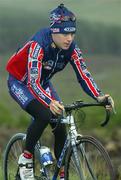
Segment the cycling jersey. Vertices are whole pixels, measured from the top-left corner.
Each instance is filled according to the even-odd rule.
[[[51,32],[49,28],[47,28],[39,31],[30,39],[29,39],[23,47],[18,49],[16,53],[11,57],[7,64],[7,71],[15,78],[23,83],[25,83],[29,89],[29,90],[34,96],[36,98],[45,105],[48,106],[53,98],[44,90],[43,86],[52,78],[54,74],[64,69],[64,68],[68,63],[69,62],[72,66],[76,74],[78,80],[80,84],[86,93],[92,97],[96,99],[96,98],[101,92],[94,81],[90,73],[87,69],[85,62],[82,56],[82,54],[80,50],[77,46],[75,42],[72,42],[72,43],[68,50],[59,49],[54,43],[52,39]]]

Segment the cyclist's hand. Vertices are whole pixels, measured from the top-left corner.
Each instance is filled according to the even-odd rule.
[[[64,106],[57,101],[56,100],[52,100],[49,106],[50,106],[50,108],[51,112],[55,115],[61,115],[64,110]]]
[[[98,96],[97,99],[97,100],[99,103],[103,103],[103,101],[106,105],[106,109],[110,111],[114,111],[112,112],[116,113],[115,110],[114,101],[112,97],[108,94],[106,94],[102,96]]]

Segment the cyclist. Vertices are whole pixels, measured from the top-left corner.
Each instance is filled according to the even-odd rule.
[[[40,30],[21,47],[15,53],[10,59],[7,64],[7,71],[9,72],[8,85],[9,91],[11,95],[14,99],[25,111],[31,115],[34,119],[28,128],[24,152],[20,156],[18,161],[19,167],[20,176],[22,180],[34,180],[33,163],[32,159],[36,143],[49,123],[50,119],[62,113],[64,109],[60,99],[55,90],[50,80],[54,74],[64,69],[68,62],[71,64],[76,74],[78,80],[81,86],[86,93],[97,101],[102,102],[110,98],[110,105],[107,106],[111,111],[114,104],[113,100],[109,94],[104,95],[99,89],[93,79],[89,71],[88,71],[80,50],[74,41],[75,34],[76,30],[76,19],[75,15],[62,4],[55,9],[51,11],[50,16],[50,27]],[[65,126],[61,124],[58,128],[54,133],[55,139],[54,151],[56,159],[58,159],[60,154],[63,147],[66,136],[66,131]],[[64,180],[64,168],[62,168],[60,172],[60,178]],[[56,123],[52,124],[50,123],[53,129],[56,125]]]

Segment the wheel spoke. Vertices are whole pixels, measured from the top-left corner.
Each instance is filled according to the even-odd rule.
[[[69,180],[104,180],[114,180],[113,168],[109,157],[103,146],[95,139],[91,137],[83,137],[77,145],[78,161],[79,161],[78,165],[74,158],[74,154],[72,148],[69,152],[67,156],[65,171],[66,171],[66,179]],[[80,176],[80,172],[81,172],[82,176]],[[78,166],[80,163],[80,167],[79,168]],[[80,168],[80,170],[78,169]]]

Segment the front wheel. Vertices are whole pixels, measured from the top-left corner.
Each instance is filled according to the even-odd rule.
[[[110,158],[104,147],[103,147],[99,141],[92,137],[88,136],[86,136],[82,137],[78,136],[76,146],[72,148],[72,147],[68,149],[67,155],[65,159],[65,179],[68,180],[115,180],[114,171]]]

